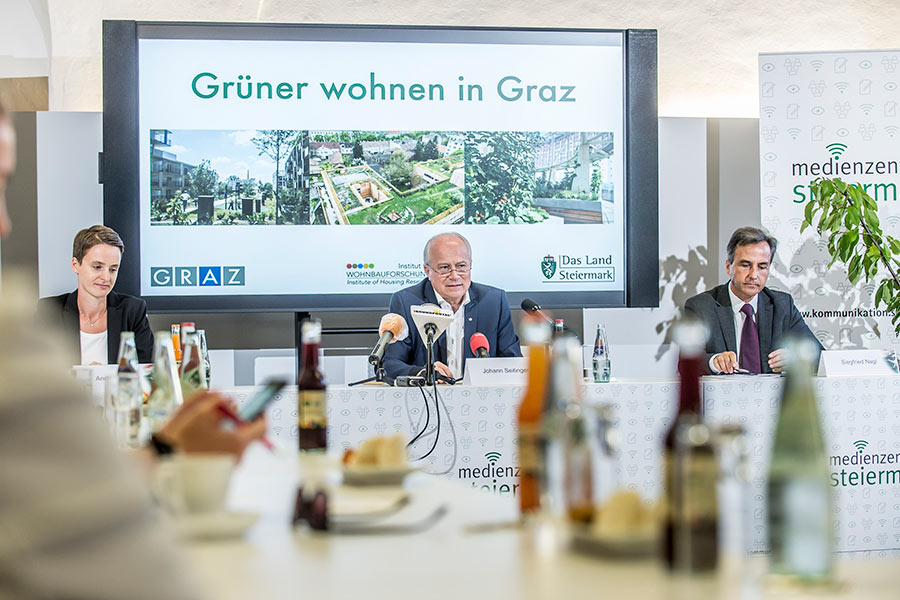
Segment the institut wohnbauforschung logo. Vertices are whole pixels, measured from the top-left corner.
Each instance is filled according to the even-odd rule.
[[[245,271],[245,266],[183,266],[175,267],[150,267],[150,279],[151,287],[219,287],[246,286]]]

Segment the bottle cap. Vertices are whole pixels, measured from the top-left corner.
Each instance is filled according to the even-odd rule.
[[[321,322],[318,320],[312,319],[314,320],[307,320],[302,323],[301,330],[301,343],[319,343],[321,340]]]
[[[709,334],[706,325],[700,320],[688,317],[683,319],[675,325],[673,336],[674,343],[678,345],[681,355],[686,356],[696,356],[704,353],[707,339]]]

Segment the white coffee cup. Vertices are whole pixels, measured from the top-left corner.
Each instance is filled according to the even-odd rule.
[[[234,456],[225,454],[176,454],[158,465],[155,480],[154,490],[159,500],[168,510],[177,515],[209,513],[223,511],[231,474],[235,464]]]

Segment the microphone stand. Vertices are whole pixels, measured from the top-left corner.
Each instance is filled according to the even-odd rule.
[[[436,331],[436,326],[432,323],[427,323],[424,328],[426,335],[426,344],[425,381],[427,386],[432,386],[435,382],[435,375],[433,349],[434,339],[434,335]]]
[[[348,387],[367,383],[371,382],[384,383],[385,371],[383,364],[383,358],[376,363],[378,364],[374,364],[374,376],[368,377],[364,379],[347,384]]]

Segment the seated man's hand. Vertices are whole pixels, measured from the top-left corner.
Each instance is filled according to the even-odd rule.
[[[715,371],[722,373],[732,374],[738,366],[736,352],[726,351],[714,356],[712,360],[712,365]]]
[[[768,364],[774,373],[781,373],[784,369],[784,349],[776,349],[768,355]]]
[[[219,405],[232,405],[228,398],[216,392],[203,391],[195,395],[183,404],[157,434],[163,441],[171,444],[181,451],[188,453],[197,452],[230,453],[239,458],[245,449],[253,440],[262,438],[266,431],[266,421],[262,416],[254,421],[243,425],[234,430],[222,429],[222,422],[226,418],[219,409]]]
[[[450,378],[454,377],[449,367],[440,361],[435,361],[435,371],[440,374]],[[445,383],[442,381],[438,381],[438,383]]]

